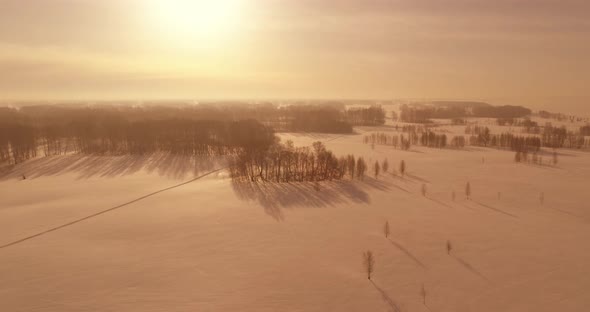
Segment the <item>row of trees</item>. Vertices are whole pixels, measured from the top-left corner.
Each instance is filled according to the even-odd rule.
[[[315,182],[337,180],[345,178],[363,180],[369,168],[363,157],[357,158],[353,155],[342,156],[338,158],[320,142],[313,143],[312,147],[295,147],[292,141],[288,141],[284,144],[277,143],[265,150],[244,150],[230,161],[229,169],[232,179],[239,180],[285,183],[294,182]],[[382,163],[376,160],[371,169],[375,179],[379,179],[380,174],[389,172],[390,166],[388,159],[384,159]],[[403,177],[406,171],[406,163],[402,160],[399,165],[399,174]],[[319,184],[316,184],[316,189],[319,190]]]
[[[516,151],[514,160],[518,163],[530,163],[538,165],[545,165],[544,158],[536,152],[530,153],[526,150],[522,151]],[[556,151],[554,151],[552,155],[551,164],[555,166],[558,162],[558,155]]]
[[[446,148],[449,144],[448,138],[446,134],[437,134],[431,131],[421,132],[420,135],[415,132],[409,132],[407,137],[402,134],[398,135],[388,135],[385,133],[373,133],[363,137],[363,142],[366,144],[373,144],[393,146],[395,148],[399,148],[403,150],[409,150],[412,144],[420,144],[423,146],[434,148]],[[461,148],[465,147],[465,138],[462,136],[457,136],[450,141],[450,146],[454,148]]]
[[[367,135],[363,137],[363,142],[366,144],[376,145],[374,144],[383,145],[387,145],[395,147],[393,148],[398,148],[402,150],[408,150],[412,147],[412,142],[416,142],[418,140],[412,140],[413,136],[410,135],[406,137],[402,134],[398,135],[388,135],[384,133],[372,133],[371,135]]]
[[[445,148],[447,145],[447,138],[446,134],[436,134],[433,132],[429,131],[422,134],[421,137],[420,141],[423,146],[434,148]]]
[[[582,130],[578,133],[569,131],[564,127],[554,127],[549,124],[545,125],[542,131],[538,128],[534,122],[528,123],[526,118],[524,122],[517,123],[525,128],[525,132],[538,135],[530,136],[516,136],[509,133],[497,135],[492,135],[488,127],[473,125],[467,126],[465,130],[466,134],[473,134],[470,139],[472,145],[500,147],[503,148],[509,148],[516,150],[524,146],[537,150],[542,147],[557,148],[580,148],[589,146],[588,139],[585,138]]]
[[[523,132],[529,134],[540,135],[542,140],[542,146],[553,148],[581,148],[587,146],[587,142],[584,137],[590,135],[590,126],[581,126],[579,132],[568,131],[565,126],[555,127],[548,123],[544,126],[539,126],[537,122],[525,118],[524,120],[512,119],[498,119],[497,121],[499,125],[503,125],[508,124],[514,126],[519,126],[523,127]]]
[[[478,135],[470,137],[470,145],[479,146],[509,149],[515,151],[529,151],[538,152],[542,145],[540,137],[530,136],[519,136],[509,133],[505,133],[497,135],[493,135],[486,132]]]
[[[312,147],[294,147],[293,142],[289,141],[284,144],[273,144],[269,149],[243,150],[230,162],[229,170],[232,178],[237,180],[244,179],[254,182],[258,181],[271,182],[294,182],[338,180],[348,176],[352,179],[363,179],[368,168],[365,160],[361,157],[357,158],[353,155],[338,158],[320,142],[315,142]]]
[[[577,148],[590,147],[590,138],[586,138],[578,135],[566,134],[565,137],[557,135],[527,136],[520,136],[510,133],[494,134],[486,127],[473,125],[466,127],[466,132],[472,134],[468,139],[469,145],[507,149],[515,151],[519,151],[538,152],[542,146],[551,148],[562,147]],[[463,136],[455,136],[449,141],[447,134],[437,134],[426,129],[420,134],[414,131],[422,130],[424,128],[413,128],[407,127],[408,135],[389,135],[385,133],[372,133],[363,137],[363,143],[368,144],[387,145],[402,149],[407,150],[413,145],[420,145],[435,148],[444,148],[449,146],[458,149],[466,147],[467,139]]]
[[[568,130],[565,126],[559,127],[554,127],[550,125],[552,124],[547,124],[544,128],[541,137],[543,146],[554,148],[580,148],[584,146],[585,142],[584,134],[582,133],[582,129],[580,129],[580,133],[576,133]]]

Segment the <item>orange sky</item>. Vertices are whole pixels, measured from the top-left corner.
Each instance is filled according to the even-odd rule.
[[[46,99],[233,98],[447,98],[492,99],[540,99],[548,103],[557,98],[577,99],[574,108],[583,109],[590,92],[590,1],[584,0],[272,0],[217,0],[220,5],[212,6],[213,0],[0,0],[0,99]]]

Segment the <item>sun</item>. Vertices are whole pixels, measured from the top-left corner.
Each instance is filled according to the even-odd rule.
[[[151,0],[151,11],[155,18],[153,22],[158,24],[158,27],[165,31],[167,36],[179,37],[183,39],[189,39],[217,38],[228,35],[232,31],[233,31],[238,23],[242,0]]]

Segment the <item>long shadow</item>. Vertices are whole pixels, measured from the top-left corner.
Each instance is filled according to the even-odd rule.
[[[404,177],[400,176],[398,172],[394,170],[394,172],[389,173],[390,176],[395,179],[405,182],[409,182],[416,183],[410,179],[408,179]]]
[[[453,259],[454,259],[464,267],[471,272],[476,275],[488,282],[491,282],[488,278],[481,273],[470,264],[462,259],[452,254],[451,255]]]
[[[411,259],[417,264],[424,269],[428,269],[423,263],[402,245],[396,242],[391,239],[388,240],[393,244],[391,245],[393,245],[403,252]]]
[[[367,204],[371,202],[368,193],[362,188],[377,188],[376,184],[371,184],[353,181],[327,181],[320,183],[320,191],[314,189],[313,183],[305,182],[282,183],[266,182],[253,182],[233,180],[231,184],[234,191],[238,198],[242,200],[258,202],[264,208],[266,213],[278,221],[282,221],[284,218],[282,211],[283,208],[290,208],[305,207],[320,208],[348,202]]]
[[[465,204],[462,204],[462,206],[468,209],[473,211],[477,211],[477,210]]]
[[[425,183],[431,183],[431,182],[423,178],[419,177],[418,176],[407,173],[406,172],[406,176],[414,180],[415,180]]]
[[[445,203],[441,201],[434,198],[432,198],[427,196],[424,198],[426,198],[438,204],[448,208],[453,208],[452,206]]]
[[[486,151],[486,149],[477,147],[469,146],[468,148],[467,146],[463,148],[463,150],[471,152],[477,152]]]
[[[475,203],[485,208],[487,208],[491,210],[508,216],[514,218],[519,218],[518,216],[507,212],[502,210],[485,204],[476,201],[472,201]]]
[[[576,214],[569,212],[568,211],[553,207],[548,208],[554,210],[557,212],[574,217],[587,222],[589,221],[588,219],[584,217],[577,214]]]
[[[411,195],[411,192],[404,188],[394,184],[391,184],[391,186],[402,191],[407,192],[405,193],[410,193]]]
[[[324,142],[331,142],[346,136],[348,135],[341,135],[327,140]]]
[[[361,181],[365,184],[373,188],[377,189],[381,191],[389,191],[391,190],[389,186],[392,184],[388,183],[382,180],[375,179],[373,178],[368,178],[366,177]]]
[[[226,168],[220,168],[207,173],[185,182],[166,188],[156,191],[135,199],[120,205],[92,214],[58,226],[52,228],[29,236],[7,244],[0,246],[0,250],[6,248],[47,234],[73,225],[98,216],[105,214],[124,207],[166,191],[178,188],[210,175],[225,169]]]
[[[529,163],[521,162],[520,165],[530,167],[542,169],[547,170],[560,170],[560,168],[555,166],[552,166],[544,164],[538,165],[540,164]]]
[[[398,304],[382,289],[378,286],[377,286],[373,280],[370,280],[375,289],[381,294],[383,300],[387,303],[389,307],[389,311],[398,312],[402,311],[401,310]]]
[[[77,179],[86,179],[94,177],[119,177],[133,174],[142,170],[177,180],[183,180],[211,170],[222,165],[223,157],[203,157],[180,155],[165,153],[155,153],[144,155],[106,156],[80,155],[81,154],[44,157],[33,159],[11,167],[0,173],[0,180],[19,179],[24,175],[29,179],[73,173],[78,175]]]

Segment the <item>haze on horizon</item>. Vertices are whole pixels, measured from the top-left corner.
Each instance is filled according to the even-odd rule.
[[[590,2],[582,0],[470,0],[409,1],[393,0],[220,0],[216,1],[194,0],[105,0],[101,1],[69,0],[0,0],[0,100],[59,99],[252,98],[436,98],[487,99],[566,111],[588,112],[590,69]]]

